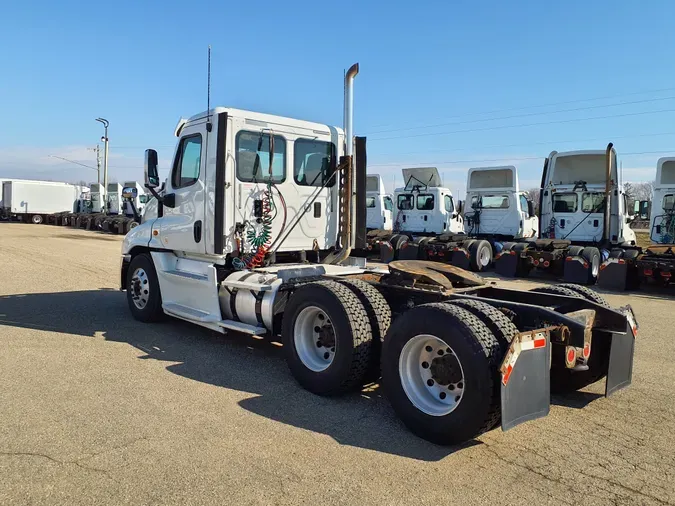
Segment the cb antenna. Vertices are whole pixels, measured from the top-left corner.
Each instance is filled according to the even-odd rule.
[[[207,72],[207,118],[209,118],[207,121],[207,131],[211,132],[212,126],[210,121],[210,94],[211,72],[211,47],[209,44],[208,49]]]

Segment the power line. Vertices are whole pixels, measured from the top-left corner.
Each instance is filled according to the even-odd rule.
[[[549,107],[601,100],[639,95],[643,95],[653,93],[659,93],[669,91],[675,91],[674,87],[651,90],[611,95],[584,99],[581,99],[528,106],[522,106],[511,108],[493,110],[446,117],[441,119],[454,119],[463,118],[469,116],[474,116],[507,112],[522,110],[527,110],[536,108]],[[383,127],[398,124],[398,122],[394,123],[391,123],[375,125],[373,128]]]
[[[385,137],[381,138],[369,139],[370,142],[376,141],[398,139],[403,139],[432,136],[448,135],[458,133],[466,133],[511,128],[515,128],[556,124],[569,123],[602,119],[606,119],[664,113],[675,112],[675,109],[663,109],[663,110],[635,112],[585,118],[578,118],[521,124],[515,125],[505,125],[473,129],[459,130],[443,132],[430,132],[413,135]]]
[[[659,133],[637,134],[632,135],[618,136],[610,135],[599,138],[594,138],[567,140],[547,141],[528,143],[504,144],[489,145],[465,148],[459,148],[448,150],[427,150],[401,153],[397,153],[398,156],[433,152],[438,153],[451,153],[487,149],[521,147],[527,147],[545,145],[556,145],[570,143],[584,143],[600,141],[605,141],[610,138],[614,140],[621,139],[646,138],[660,136],[675,136],[675,132],[663,132]],[[369,166],[383,166],[388,164],[369,164]]]
[[[633,101],[622,102],[616,103],[565,109],[554,111],[547,111],[497,117],[471,120],[456,122],[444,123],[415,127],[408,127],[370,132],[370,134],[375,134],[400,131],[405,131],[456,125],[476,123],[491,121],[496,121],[510,119],[543,115],[548,114],[554,114],[604,108],[655,102],[675,99],[675,96],[663,97]]]

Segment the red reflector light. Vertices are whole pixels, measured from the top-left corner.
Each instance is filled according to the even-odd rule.
[[[573,257],[569,256],[567,256],[565,260],[568,261],[573,261],[574,259]]]
[[[600,265],[600,270],[604,270],[607,266],[607,264],[604,264],[604,263]]]
[[[666,271],[662,271],[661,274],[662,277],[666,278],[670,278],[671,276],[671,272]]]
[[[439,257],[443,257],[445,255],[444,252],[439,252],[438,255]]]
[[[513,368],[511,364],[510,363],[507,367],[506,373],[505,371],[503,374],[503,376],[502,381],[504,385],[506,385],[512,372]]]
[[[550,262],[547,260],[545,260],[543,265],[545,266],[543,267],[548,267],[550,266]]]
[[[533,262],[535,266],[538,266],[539,265],[539,261],[538,260],[534,260],[534,262]]]
[[[623,259],[618,259],[618,263],[620,264],[624,264],[627,262]]]
[[[653,274],[653,273],[652,269],[644,269],[644,274],[647,276],[652,276]]]
[[[546,339],[544,338],[538,338],[534,340],[534,348],[541,348],[546,346]]]
[[[584,268],[588,268],[589,265],[588,262],[584,261],[583,264]]]
[[[576,352],[574,348],[570,347],[569,347],[567,351],[567,362],[570,364],[574,364],[576,361]]]
[[[583,357],[587,360],[590,355],[590,343],[585,343],[583,350]]]
[[[514,255],[516,255],[516,252],[514,251],[509,251],[509,254]]]

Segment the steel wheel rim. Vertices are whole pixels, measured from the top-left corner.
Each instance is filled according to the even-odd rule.
[[[42,218],[38,215],[34,215],[33,217],[32,215],[32,222],[35,224],[39,224],[42,222]]]
[[[482,248],[479,253],[479,264],[484,267],[489,266],[487,265],[490,263],[490,259],[491,255],[489,250],[488,252],[488,248]]]
[[[307,306],[299,313],[294,324],[294,345],[299,358],[304,365],[313,372],[321,372],[327,369],[333,362],[335,355],[337,343],[335,337],[335,330],[327,314],[320,308],[316,306]]]
[[[433,416],[444,416],[454,411],[461,402],[465,386],[465,379],[461,363],[459,359],[451,348],[441,339],[435,336],[426,334],[421,334],[415,336],[406,343],[401,352],[399,359],[399,373],[402,387],[407,397],[414,406],[425,414]],[[452,366],[452,372],[449,376],[442,365],[457,364]],[[440,364],[441,374],[438,373]]]
[[[130,289],[133,303],[139,309],[144,309],[148,303],[150,292],[150,286],[148,276],[146,272],[143,268],[136,268],[132,276]]]

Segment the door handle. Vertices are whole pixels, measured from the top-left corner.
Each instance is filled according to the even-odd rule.
[[[202,222],[203,221],[199,220],[194,223],[193,232],[195,242],[198,243],[201,241],[202,229]]]

